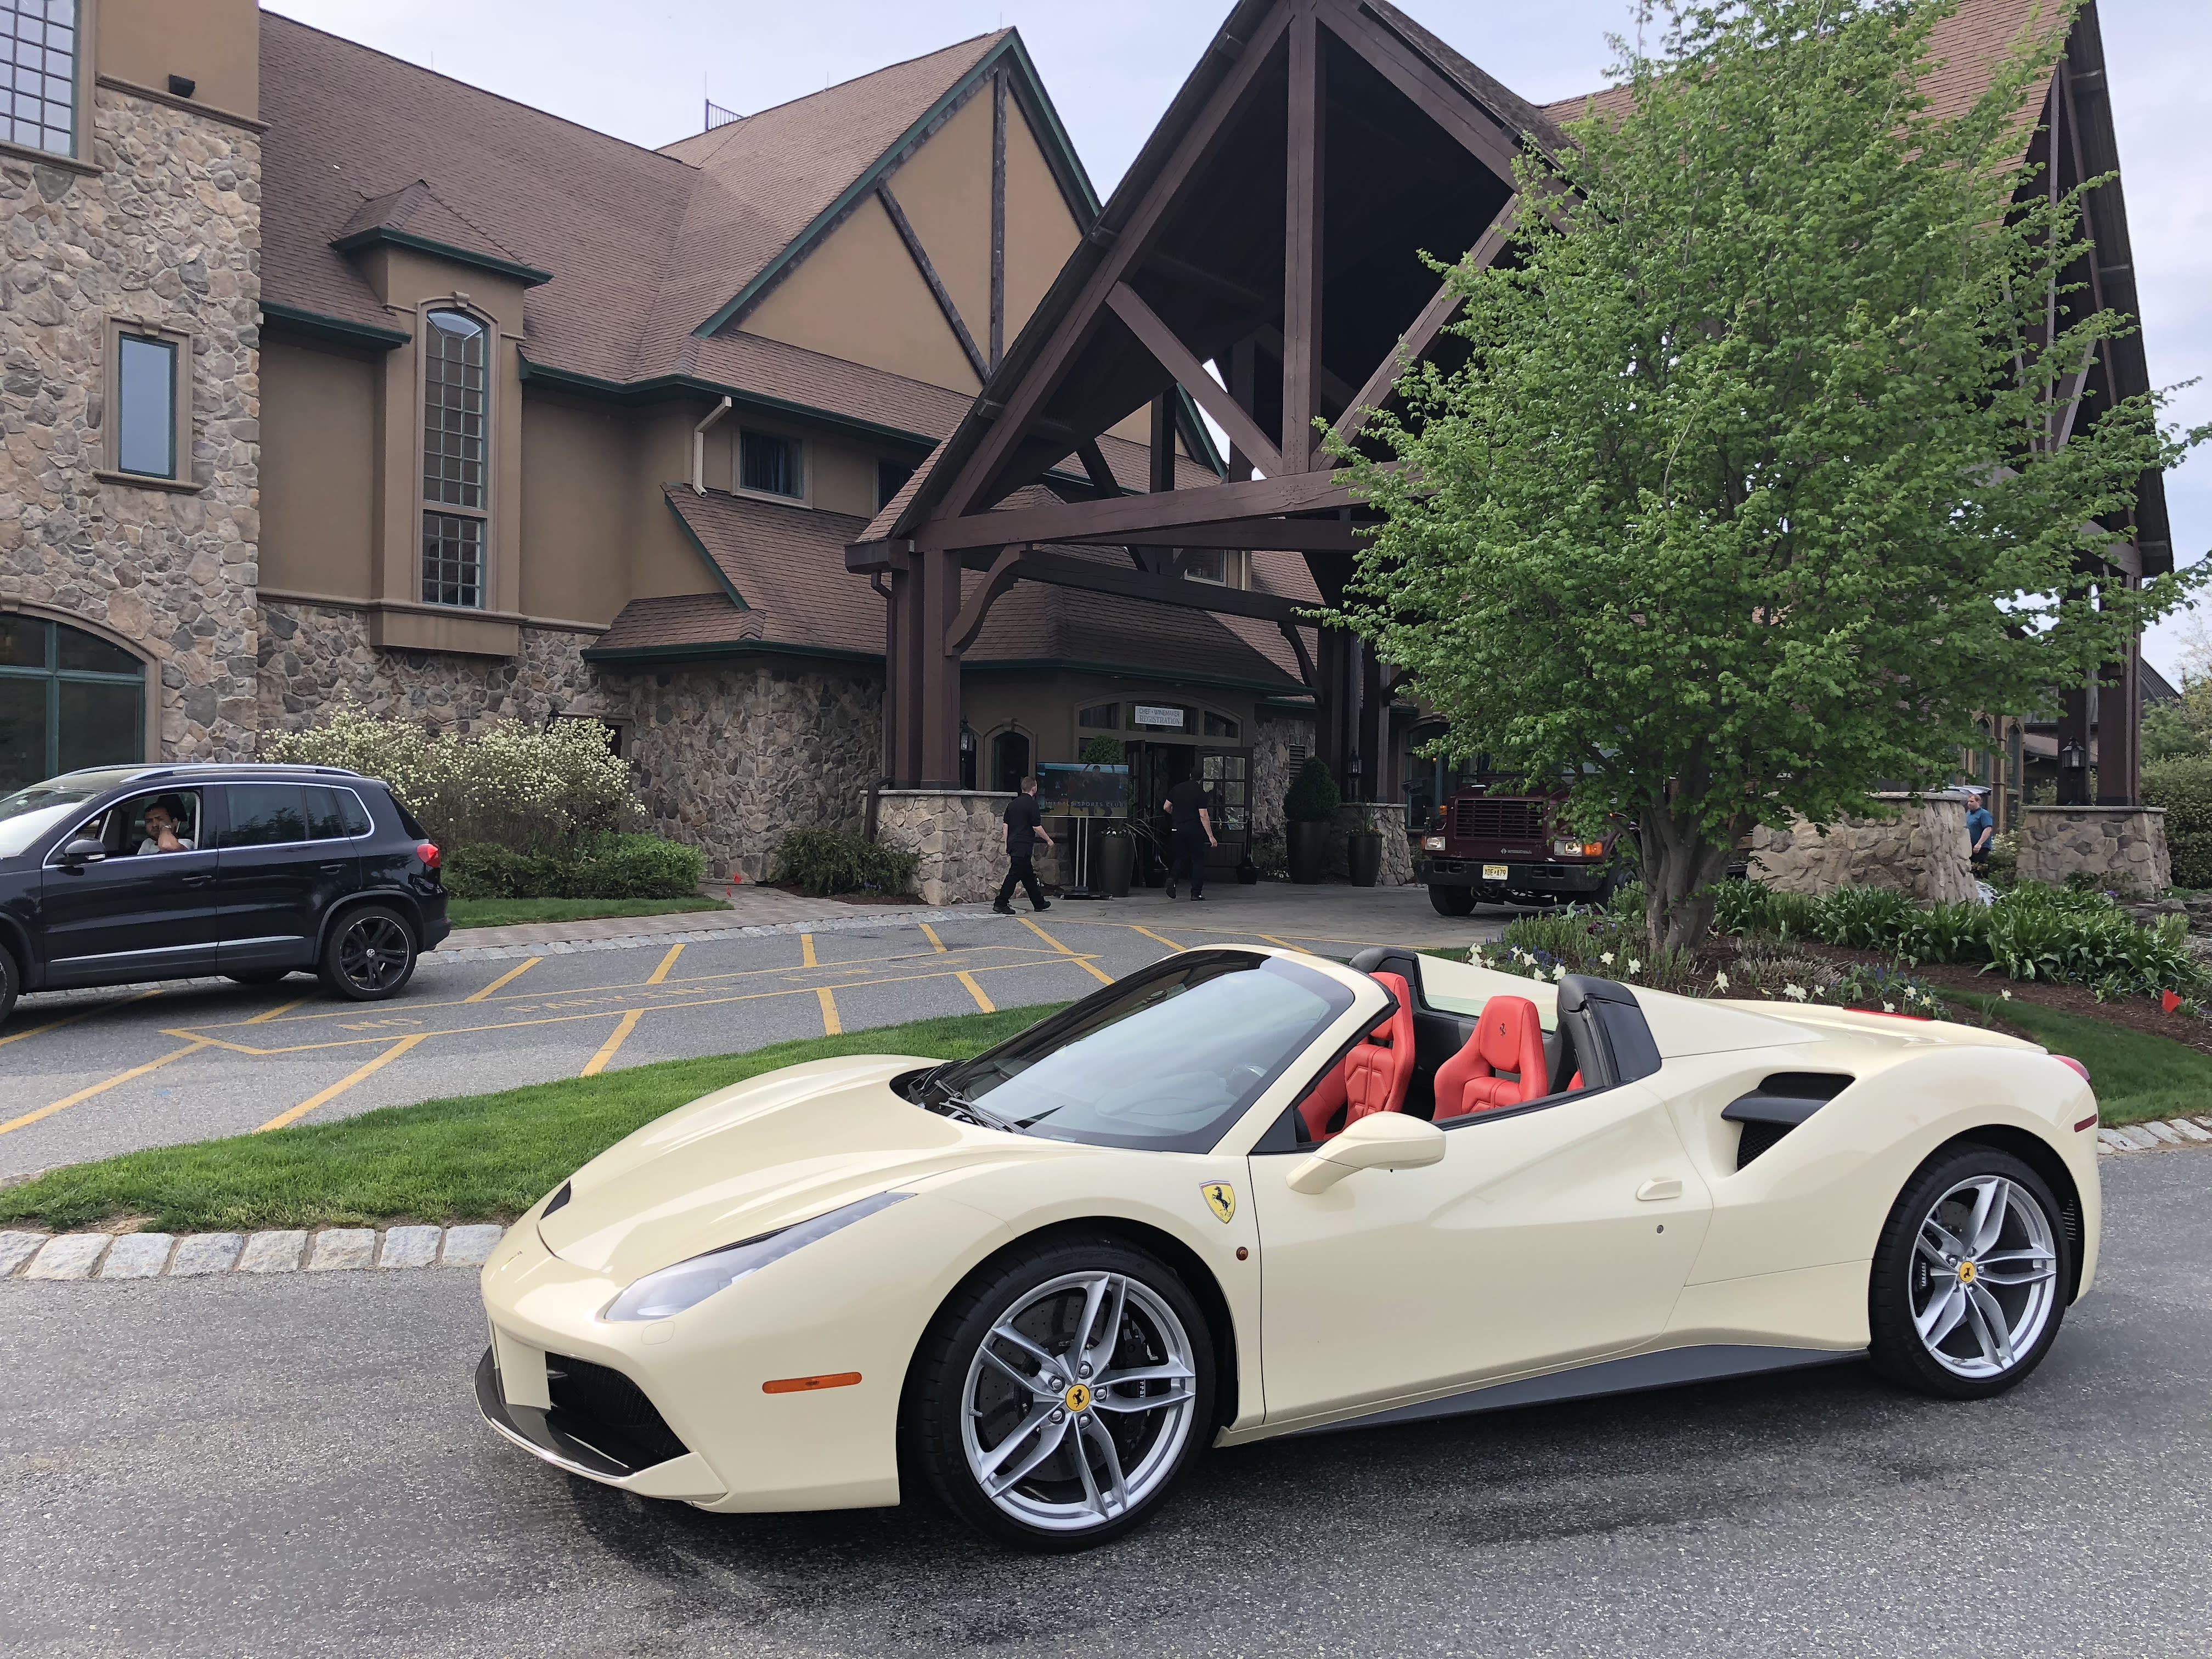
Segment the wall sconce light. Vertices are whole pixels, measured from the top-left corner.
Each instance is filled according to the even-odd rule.
[[[2086,771],[2088,763],[2087,746],[2076,742],[2069,742],[2061,747],[2057,758],[2061,769],[2068,771]]]
[[[977,750],[978,735],[963,717],[960,725],[958,737],[959,751],[964,756],[973,756]]]

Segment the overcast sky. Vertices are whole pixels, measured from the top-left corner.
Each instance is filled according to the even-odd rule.
[[[1219,0],[811,0],[798,5],[736,0],[278,0],[275,10],[641,144],[659,145],[701,129],[703,98],[746,113],[1008,23],[1018,27],[1102,198],[1121,175],[1228,8]],[[2100,7],[2153,383],[2173,386],[2212,371],[2212,174],[2203,164],[2211,112],[2212,7],[2206,0],[2104,0]],[[1540,103],[1601,85],[1610,56],[1606,33],[1628,26],[1625,0],[1401,0],[1423,21],[1521,94]],[[2178,552],[2193,564],[2212,541],[2212,454],[2201,453],[2167,481]],[[2193,617],[2154,629],[2146,655],[2172,678]],[[2172,417],[2185,424],[2212,422],[2212,386],[2179,393]]]

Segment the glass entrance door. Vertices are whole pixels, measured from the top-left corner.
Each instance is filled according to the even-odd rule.
[[[1199,751],[1199,775],[1206,789],[1217,845],[1208,859],[1208,870],[1233,871],[1243,860],[1249,834],[1249,750],[1240,749],[1203,749]]]

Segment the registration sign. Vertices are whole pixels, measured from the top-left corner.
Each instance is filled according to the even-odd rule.
[[[1181,728],[1185,723],[1183,708],[1174,707],[1138,704],[1133,707],[1133,722],[1141,726]]]
[[[1509,878],[1509,867],[1504,864],[1485,864],[1482,867],[1482,878],[1486,881],[1504,881]]]

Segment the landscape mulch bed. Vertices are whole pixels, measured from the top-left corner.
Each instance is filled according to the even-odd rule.
[[[1999,972],[1982,973],[1978,963],[1923,964],[1908,970],[1941,992],[1964,993],[1993,999],[2008,990],[2014,999],[2177,1042],[2212,1056],[2212,1025],[2179,1012],[2166,1014],[2154,998],[2130,997],[2100,1002],[2089,988],[2078,984],[2009,979]],[[1895,967],[1894,960],[1881,953],[1793,941],[1788,949],[1808,957],[1847,964]],[[1715,939],[1699,955],[1703,969],[1723,968],[1735,953],[1734,940]],[[2015,1036],[2029,1036],[1996,1016],[1990,1023]]]

